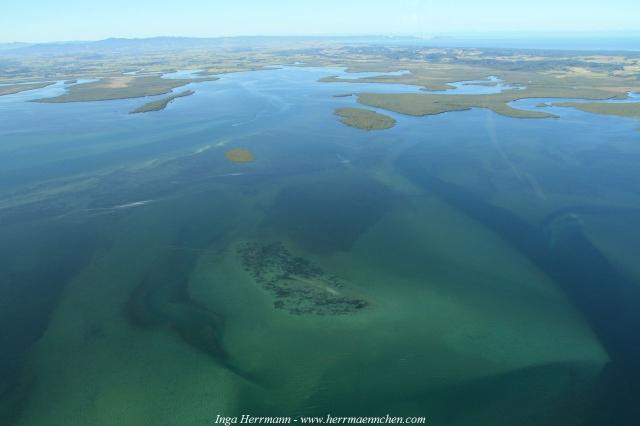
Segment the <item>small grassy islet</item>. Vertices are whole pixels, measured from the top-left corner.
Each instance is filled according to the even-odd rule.
[[[335,110],[335,114],[341,117],[344,124],[348,126],[369,131],[372,130],[382,130],[391,128],[395,126],[396,122],[394,119],[386,115],[365,109],[357,108],[340,108]]]
[[[242,148],[235,148],[237,149],[232,149],[225,152],[225,156],[227,160],[237,163],[247,163],[255,161],[255,157],[249,150]]]

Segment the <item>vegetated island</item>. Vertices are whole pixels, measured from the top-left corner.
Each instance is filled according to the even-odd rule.
[[[580,99],[588,101],[615,99],[628,99],[628,92],[640,92],[640,87],[636,75],[638,68],[634,58],[618,58],[589,55],[560,56],[554,55],[536,57],[526,54],[512,55],[471,49],[453,53],[442,52],[428,57],[429,66],[421,66],[418,61],[404,61],[401,67],[411,72],[400,75],[384,75],[347,79],[336,76],[321,78],[320,82],[331,83],[336,82],[353,84],[364,83],[398,84],[420,86],[423,93],[358,93],[358,99],[361,104],[410,115],[420,116],[479,108],[484,108],[505,116],[516,118],[549,118],[557,116],[547,111],[530,111],[512,106],[511,102],[523,99],[556,99],[561,102],[567,99]],[[494,81],[485,81],[491,75],[511,86],[519,88],[492,94],[476,94],[432,93],[454,89],[452,82],[458,82],[491,85]],[[356,64],[348,63],[348,72],[388,72],[398,70],[398,64],[391,59],[384,61],[362,61]],[[627,107],[615,107],[611,110],[628,112]]]
[[[66,94],[50,98],[38,99],[34,102],[51,103],[58,103],[111,100],[144,97],[165,94],[176,88],[192,83],[217,80],[219,78],[214,77],[190,79],[169,79],[163,78],[159,75],[153,76],[127,76],[107,77],[95,82],[83,83],[71,86]]]
[[[603,103],[589,102],[585,103],[573,102],[562,102],[560,103],[554,103],[553,106],[564,107],[569,107],[596,114],[611,115],[625,117],[640,117],[640,102],[620,103]]]
[[[357,108],[340,108],[335,110],[335,114],[342,117],[342,123],[348,126],[369,131],[374,130],[382,130],[394,127],[396,123],[396,120],[386,115],[365,109]]]
[[[188,90],[166,97],[162,99],[150,102],[143,105],[130,112],[130,114],[145,113],[147,112],[158,111],[165,109],[169,103],[178,98],[193,95],[195,92],[191,90]]]
[[[19,93],[25,91],[38,89],[46,87],[55,83],[53,82],[40,82],[42,83],[37,83],[17,84],[0,86],[0,96],[14,94]]]
[[[237,149],[232,149],[225,152],[225,156],[227,160],[238,163],[246,163],[255,161],[255,157],[249,150],[241,148],[235,148]]]
[[[624,99],[627,95],[603,90],[588,88],[581,89],[552,87],[534,87],[521,90],[511,90],[495,94],[475,95],[421,94],[414,94],[408,93],[396,94],[358,93],[358,100],[361,104],[384,109],[404,114],[416,116],[434,115],[447,112],[468,110],[472,108],[486,108],[498,114],[514,118],[549,118],[558,116],[546,112],[522,110],[511,107],[508,103],[522,99],[543,98],[600,100],[617,99]]]

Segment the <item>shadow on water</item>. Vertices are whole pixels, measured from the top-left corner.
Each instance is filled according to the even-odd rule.
[[[596,400],[596,386],[597,378],[601,371],[601,365],[578,362],[562,362],[533,366],[472,381],[461,386],[455,386],[423,395],[424,400],[428,401],[430,418],[433,423],[455,426],[468,425],[471,418],[476,425],[513,425],[528,426],[551,425],[584,425],[589,423],[593,417],[594,409],[586,409]]]
[[[28,369],[26,354],[46,330],[50,317],[58,302],[63,288],[90,259],[99,240],[94,227],[109,226],[104,221],[77,223],[58,223],[54,230],[47,221],[35,221],[0,229],[0,238],[3,242],[0,249],[0,424],[12,424],[19,417],[22,408],[37,378]]]
[[[563,362],[532,366],[427,391],[408,388],[394,395],[380,394],[372,398],[358,386],[349,389],[350,393],[339,401],[334,400],[327,389],[319,391],[310,401],[311,406],[332,401],[331,412],[343,416],[383,416],[389,413],[402,413],[406,416],[423,416],[426,412],[429,424],[456,426],[480,425],[485,426],[499,426],[584,425],[586,420],[592,417],[592,410],[585,410],[596,398],[595,380],[601,372],[601,365],[597,363],[579,362]]]
[[[205,353],[226,369],[252,383],[256,383],[258,379],[234,364],[233,360],[226,351],[223,344],[225,319],[218,313],[213,312],[195,301],[190,295],[188,289],[188,281],[190,274],[195,267],[198,258],[206,246],[199,248],[191,242],[189,249],[169,249],[157,257],[150,266],[144,279],[132,292],[126,308],[127,317],[134,325],[147,329],[159,327],[167,327],[177,334],[184,342]]]
[[[206,309],[191,298],[188,292],[188,277],[194,267],[199,254],[196,250],[177,250],[168,251],[158,257],[141,283],[131,294],[126,310],[127,316],[132,323],[143,328],[169,327],[186,343],[208,355],[222,366],[237,375],[251,382],[256,382],[257,378],[237,367],[223,346],[224,318],[219,314]]]
[[[404,155],[397,163],[400,170],[416,183],[435,193],[445,201],[491,229],[499,235],[513,247],[525,255],[551,278],[566,294],[585,318],[609,355],[611,362],[598,378],[598,403],[602,409],[596,420],[600,424],[614,424],[619,425],[636,424],[640,412],[632,398],[640,392],[640,312],[640,285],[611,263],[585,236],[577,216],[568,212],[557,215],[551,214],[549,219],[541,225],[531,224],[506,209],[492,205],[473,193],[459,186],[442,180],[427,173],[416,155]]]
[[[143,281],[132,293],[127,308],[128,318],[135,324],[146,328],[160,326],[167,326],[171,328],[186,342],[208,354],[224,364],[228,361],[228,356],[221,345],[223,324],[223,318],[216,314],[205,309],[192,300],[188,293],[188,281],[189,274],[194,267],[198,255],[191,251],[183,250],[170,250],[156,259]]]

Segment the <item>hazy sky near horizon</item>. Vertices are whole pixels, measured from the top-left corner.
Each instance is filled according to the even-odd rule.
[[[533,2],[496,0],[475,1],[471,0],[258,0],[170,0],[4,0],[0,12],[0,42],[24,41],[31,42],[78,40],[93,40],[112,37],[192,36],[199,37],[250,35],[365,35],[378,34],[401,35],[432,35],[436,34],[506,32],[520,31],[542,33],[557,32],[640,31],[638,0],[537,0]]]

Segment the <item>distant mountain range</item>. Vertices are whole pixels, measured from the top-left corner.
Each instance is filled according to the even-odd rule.
[[[0,43],[0,51],[3,51],[15,49],[31,46],[31,44],[29,43],[14,42],[12,43]]]
[[[189,48],[210,46],[220,42],[215,39],[207,39],[172,37],[157,37],[141,39],[111,38],[97,41],[79,41],[44,43],[29,44],[23,43],[15,43],[4,45],[0,45],[0,53],[15,55],[53,55],[51,56],[74,54],[101,54],[120,53],[140,51],[151,51],[172,50]]]
[[[218,47],[243,48],[300,43],[322,43],[365,44],[460,48],[465,47],[550,50],[601,51],[640,51],[640,34],[625,36],[553,37],[528,37],[446,36],[424,37],[398,36],[306,36],[302,37],[268,36],[221,37],[213,38],[171,37],[136,38],[112,38],[96,41],[80,41],[45,43],[0,43],[0,56],[11,56],[105,55],[123,53],[132,54],[146,52],[163,51],[167,52],[180,50]]]
[[[96,41],[78,41],[30,44],[26,43],[16,43],[0,44],[0,54],[23,55],[48,55],[52,56],[74,54],[104,54],[167,51],[225,46],[232,47],[249,47],[302,42],[317,43],[366,43],[379,44],[414,43],[425,38],[411,37],[395,37],[373,36],[349,37],[276,37],[247,36],[239,37],[196,38],[182,37],[160,37],[132,39],[126,38],[112,38]]]

